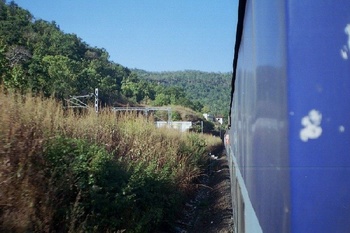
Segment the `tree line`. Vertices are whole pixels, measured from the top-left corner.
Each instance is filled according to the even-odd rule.
[[[110,61],[108,52],[104,49],[90,46],[75,34],[64,33],[56,23],[35,18],[30,12],[20,7],[13,1],[6,4],[6,0],[0,0],[0,83],[6,88],[12,88],[23,92],[29,90],[35,93],[40,93],[46,96],[54,96],[62,100],[71,95],[86,95],[94,92],[94,88],[99,88],[99,94],[100,104],[105,106],[118,105],[140,105],[140,104],[157,106],[168,105],[181,105],[192,109],[198,112],[211,112],[224,115],[229,104],[229,73],[208,73],[195,71],[167,72],[156,73],[137,70],[131,70],[117,63]]]
[[[202,112],[211,113],[217,115],[228,116],[230,100],[230,91],[231,87],[230,85],[232,74],[231,72],[224,73],[206,72],[190,70],[168,72],[150,72],[138,69],[134,69],[131,71],[135,72],[140,79],[150,81],[159,85],[163,85],[167,87],[177,87],[184,91],[187,96],[192,100],[202,102],[201,110]]]

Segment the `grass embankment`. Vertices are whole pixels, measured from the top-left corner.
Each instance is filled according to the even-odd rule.
[[[94,113],[77,114],[62,110],[61,104],[51,99],[43,99],[29,95],[21,96],[0,92],[0,232],[119,232],[149,232],[161,227],[171,227],[171,222],[176,216],[177,210],[185,194],[194,188],[193,180],[201,174],[201,167],[205,162],[208,148],[217,146],[221,143],[219,139],[207,136],[186,133],[182,134],[176,131],[167,129],[156,129],[153,124],[142,117],[127,115],[116,117],[114,113],[103,110],[98,116]]]

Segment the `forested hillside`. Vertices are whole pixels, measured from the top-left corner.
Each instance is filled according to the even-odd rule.
[[[54,94],[59,98],[63,98],[69,95],[85,94],[92,93],[94,88],[98,87],[101,93],[100,98],[103,103],[111,104],[118,98],[118,94],[121,89],[122,80],[130,76],[131,72],[127,69],[118,64],[113,63],[108,60],[108,53],[103,49],[92,47],[87,44],[75,34],[66,34],[60,30],[59,26],[54,22],[47,22],[43,20],[35,20],[34,16],[29,12],[21,8],[13,2],[6,4],[3,0],[0,3],[0,81],[8,88],[14,88],[22,90],[26,90],[30,89],[35,92],[40,92],[47,96]]]
[[[23,92],[29,90],[35,93],[41,93],[45,96],[54,96],[62,100],[71,95],[82,95],[93,93],[95,88],[99,88],[99,97],[101,106],[132,105],[181,105],[201,112],[203,105],[198,101],[191,101],[180,88],[155,84],[138,78],[137,74],[122,66],[109,60],[109,55],[106,50],[90,46],[75,34],[64,33],[55,22],[48,22],[44,20],[38,20],[28,11],[23,9],[12,1],[7,4],[5,0],[0,0],[0,82],[7,88],[12,88]]]
[[[0,194],[0,232],[132,232],[136,233],[159,232],[177,232],[182,209],[187,207],[187,200],[200,188],[200,179],[211,160],[207,153],[222,150],[222,140],[207,133],[214,131],[214,124],[203,120],[198,112],[205,108],[199,101],[189,98],[183,87],[159,83],[138,77],[138,73],[111,61],[106,50],[90,46],[76,35],[64,33],[55,22],[36,20],[32,14],[13,3],[0,0]],[[187,119],[194,123],[193,131],[205,133],[189,132],[185,133],[165,127],[159,130],[149,118],[132,113],[118,114],[110,110],[110,106],[130,105],[183,105],[172,106],[173,120]],[[99,98],[102,109],[97,115],[94,111],[78,111],[62,107],[62,102],[71,95],[82,95],[93,93],[95,88],[99,88]],[[157,111],[153,117],[159,118]]]
[[[108,232],[132,232],[136,233],[159,232],[177,232],[176,224],[186,200],[199,186],[198,181],[203,169],[207,167],[208,153],[221,148],[222,142],[219,137],[213,137],[207,134],[185,133],[166,128],[159,129],[146,118],[132,114],[118,115],[105,109],[97,115],[92,111],[82,114],[60,108],[61,103],[51,98],[34,97],[30,94],[24,95],[19,93],[5,92],[0,88],[0,222],[0,232],[77,232],[89,232],[93,233]]]
[[[148,80],[161,85],[178,87],[184,90],[186,94],[191,100],[200,101],[204,106],[203,112],[210,112],[216,115],[228,116],[230,99],[231,79],[232,73],[211,73],[191,70],[171,72],[148,72],[143,70],[135,69],[131,71],[136,73],[139,78],[143,80]]]

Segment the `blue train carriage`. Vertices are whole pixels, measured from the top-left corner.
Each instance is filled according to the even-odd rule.
[[[239,17],[237,27],[232,87],[231,120],[226,146],[230,161],[235,224],[236,232],[253,232],[279,233],[283,232],[304,233],[317,232],[350,233],[350,49],[350,0],[313,0],[303,1],[241,0],[239,4]]]

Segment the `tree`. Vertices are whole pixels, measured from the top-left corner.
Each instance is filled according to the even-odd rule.
[[[203,107],[201,111],[203,113],[210,113],[210,107],[207,105],[203,106]]]
[[[185,94],[185,97],[193,104],[186,103],[186,105],[197,111],[201,111],[202,105],[208,106],[210,108],[210,112],[214,114],[224,115],[225,110],[228,108],[230,101],[230,83],[232,74],[228,72],[226,73],[212,73],[197,71],[185,70],[187,71],[165,72],[150,72],[134,69],[136,70],[131,70],[136,73],[141,80],[151,81],[159,86],[163,86],[165,89],[169,87],[176,87],[182,89]],[[173,95],[173,102],[179,97],[177,95]],[[165,93],[171,95],[170,92]]]
[[[8,72],[8,60],[7,60],[5,55],[6,51],[6,47],[7,47],[5,43],[0,39],[0,83],[2,83],[4,79]]]
[[[24,91],[26,88],[27,90],[27,81],[26,77],[25,72],[22,67],[23,66],[18,65],[14,65],[9,71],[9,75],[5,76],[4,81],[5,87],[10,88],[18,89],[22,91]]]
[[[23,46],[13,45],[15,46],[11,46],[5,54],[7,59],[10,66],[11,67],[16,66],[14,65],[22,64],[29,60],[32,56],[32,55],[28,49],[27,49]]]
[[[51,93],[55,93],[56,97],[63,99],[63,98],[73,94],[78,93],[77,86],[77,79],[78,75],[79,67],[78,63],[72,60],[67,57],[60,55],[52,56],[48,55],[43,58],[43,62],[46,64],[49,77],[47,81],[51,84]]]
[[[2,38],[7,44],[12,45],[25,45],[25,41],[22,37],[29,28],[31,21],[34,17],[28,11],[21,8],[12,0],[8,5],[4,7],[3,2],[0,9],[1,11],[0,16],[2,20],[0,20],[0,34]]]
[[[155,100],[151,103],[153,103],[153,105],[157,106],[161,106],[170,105],[171,102],[170,97],[171,96],[166,95],[163,93],[158,93],[160,94],[156,94]]]

